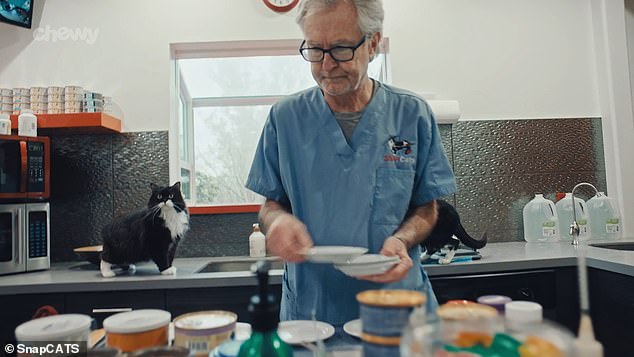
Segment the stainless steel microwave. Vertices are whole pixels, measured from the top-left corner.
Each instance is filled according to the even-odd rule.
[[[44,200],[49,198],[50,194],[50,142],[49,137],[0,136],[0,202],[19,202],[23,200]]]
[[[19,203],[17,204],[0,204],[0,275],[46,269],[50,269],[50,214],[49,203]]]

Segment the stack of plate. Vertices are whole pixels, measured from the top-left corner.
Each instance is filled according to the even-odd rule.
[[[343,264],[367,252],[367,248],[350,246],[316,246],[309,249],[305,254],[308,261],[315,263]]]
[[[390,257],[378,254],[365,254],[350,260],[344,263],[335,264],[335,268],[350,276],[358,276],[380,274],[385,272],[391,268],[400,261],[400,258],[396,256],[390,256]]]

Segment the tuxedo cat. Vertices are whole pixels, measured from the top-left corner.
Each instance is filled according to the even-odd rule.
[[[146,208],[118,217],[104,227],[102,231],[103,245],[100,268],[103,277],[112,277],[116,275],[112,270],[112,265],[128,266],[129,270],[133,273],[135,269],[134,263],[151,260],[157,265],[162,275],[175,275],[176,269],[172,264],[177,246],[189,228],[189,215],[180,190],[181,184],[178,182],[171,186],[161,187],[154,184],[150,185],[152,192]]]
[[[443,258],[439,259],[439,264],[446,264],[450,263],[454,256],[456,250],[461,242],[468,247],[475,249],[483,248],[487,242],[487,235],[486,230],[478,241],[469,235],[461,224],[459,215],[455,208],[449,203],[443,200],[437,200],[438,214],[437,222],[434,228],[430,234],[420,245],[425,252],[421,258],[422,262],[447,245],[450,245],[450,250]]]

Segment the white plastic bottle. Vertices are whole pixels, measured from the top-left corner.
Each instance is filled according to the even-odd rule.
[[[37,117],[34,115],[32,110],[28,109],[23,109],[18,117],[18,135],[22,136],[37,137]]]
[[[260,231],[259,224],[254,222],[253,226],[253,230],[249,238],[249,251],[250,257],[266,257],[266,249],[265,238],[264,234]]]
[[[616,199],[606,196],[604,192],[600,192],[587,202],[587,206],[589,214],[591,233],[593,239],[617,239],[621,238],[621,217]]]
[[[573,239],[570,235],[570,226],[573,221],[572,194],[570,193],[566,193],[565,197],[556,203],[557,212],[559,219],[559,227],[562,237],[564,238]],[[579,240],[589,240],[591,233],[591,229],[589,223],[589,218],[588,209],[585,201],[579,197],[575,197],[575,210],[576,220],[579,227]]]
[[[558,225],[558,218],[557,211],[553,202],[543,197],[543,194],[535,194],[534,198],[526,204],[523,210],[524,237],[527,242],[535,242],[558,241],[560,238],[560,233]]]

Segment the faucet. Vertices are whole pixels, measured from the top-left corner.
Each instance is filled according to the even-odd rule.
[[[573,221],[570,226],[569,234],[573,237],[571,244],[577,246],[579,242],[578,238],[580,233],[580,229],[578,223],[577,224],[575,198],[574,194],[576,189],[581,186],[588,186],[595,190],[595,195],[598,195],[598,191],[596,187],[589,183],[582,182],[574,186],[571,192],[572,199],[573,217]]]

